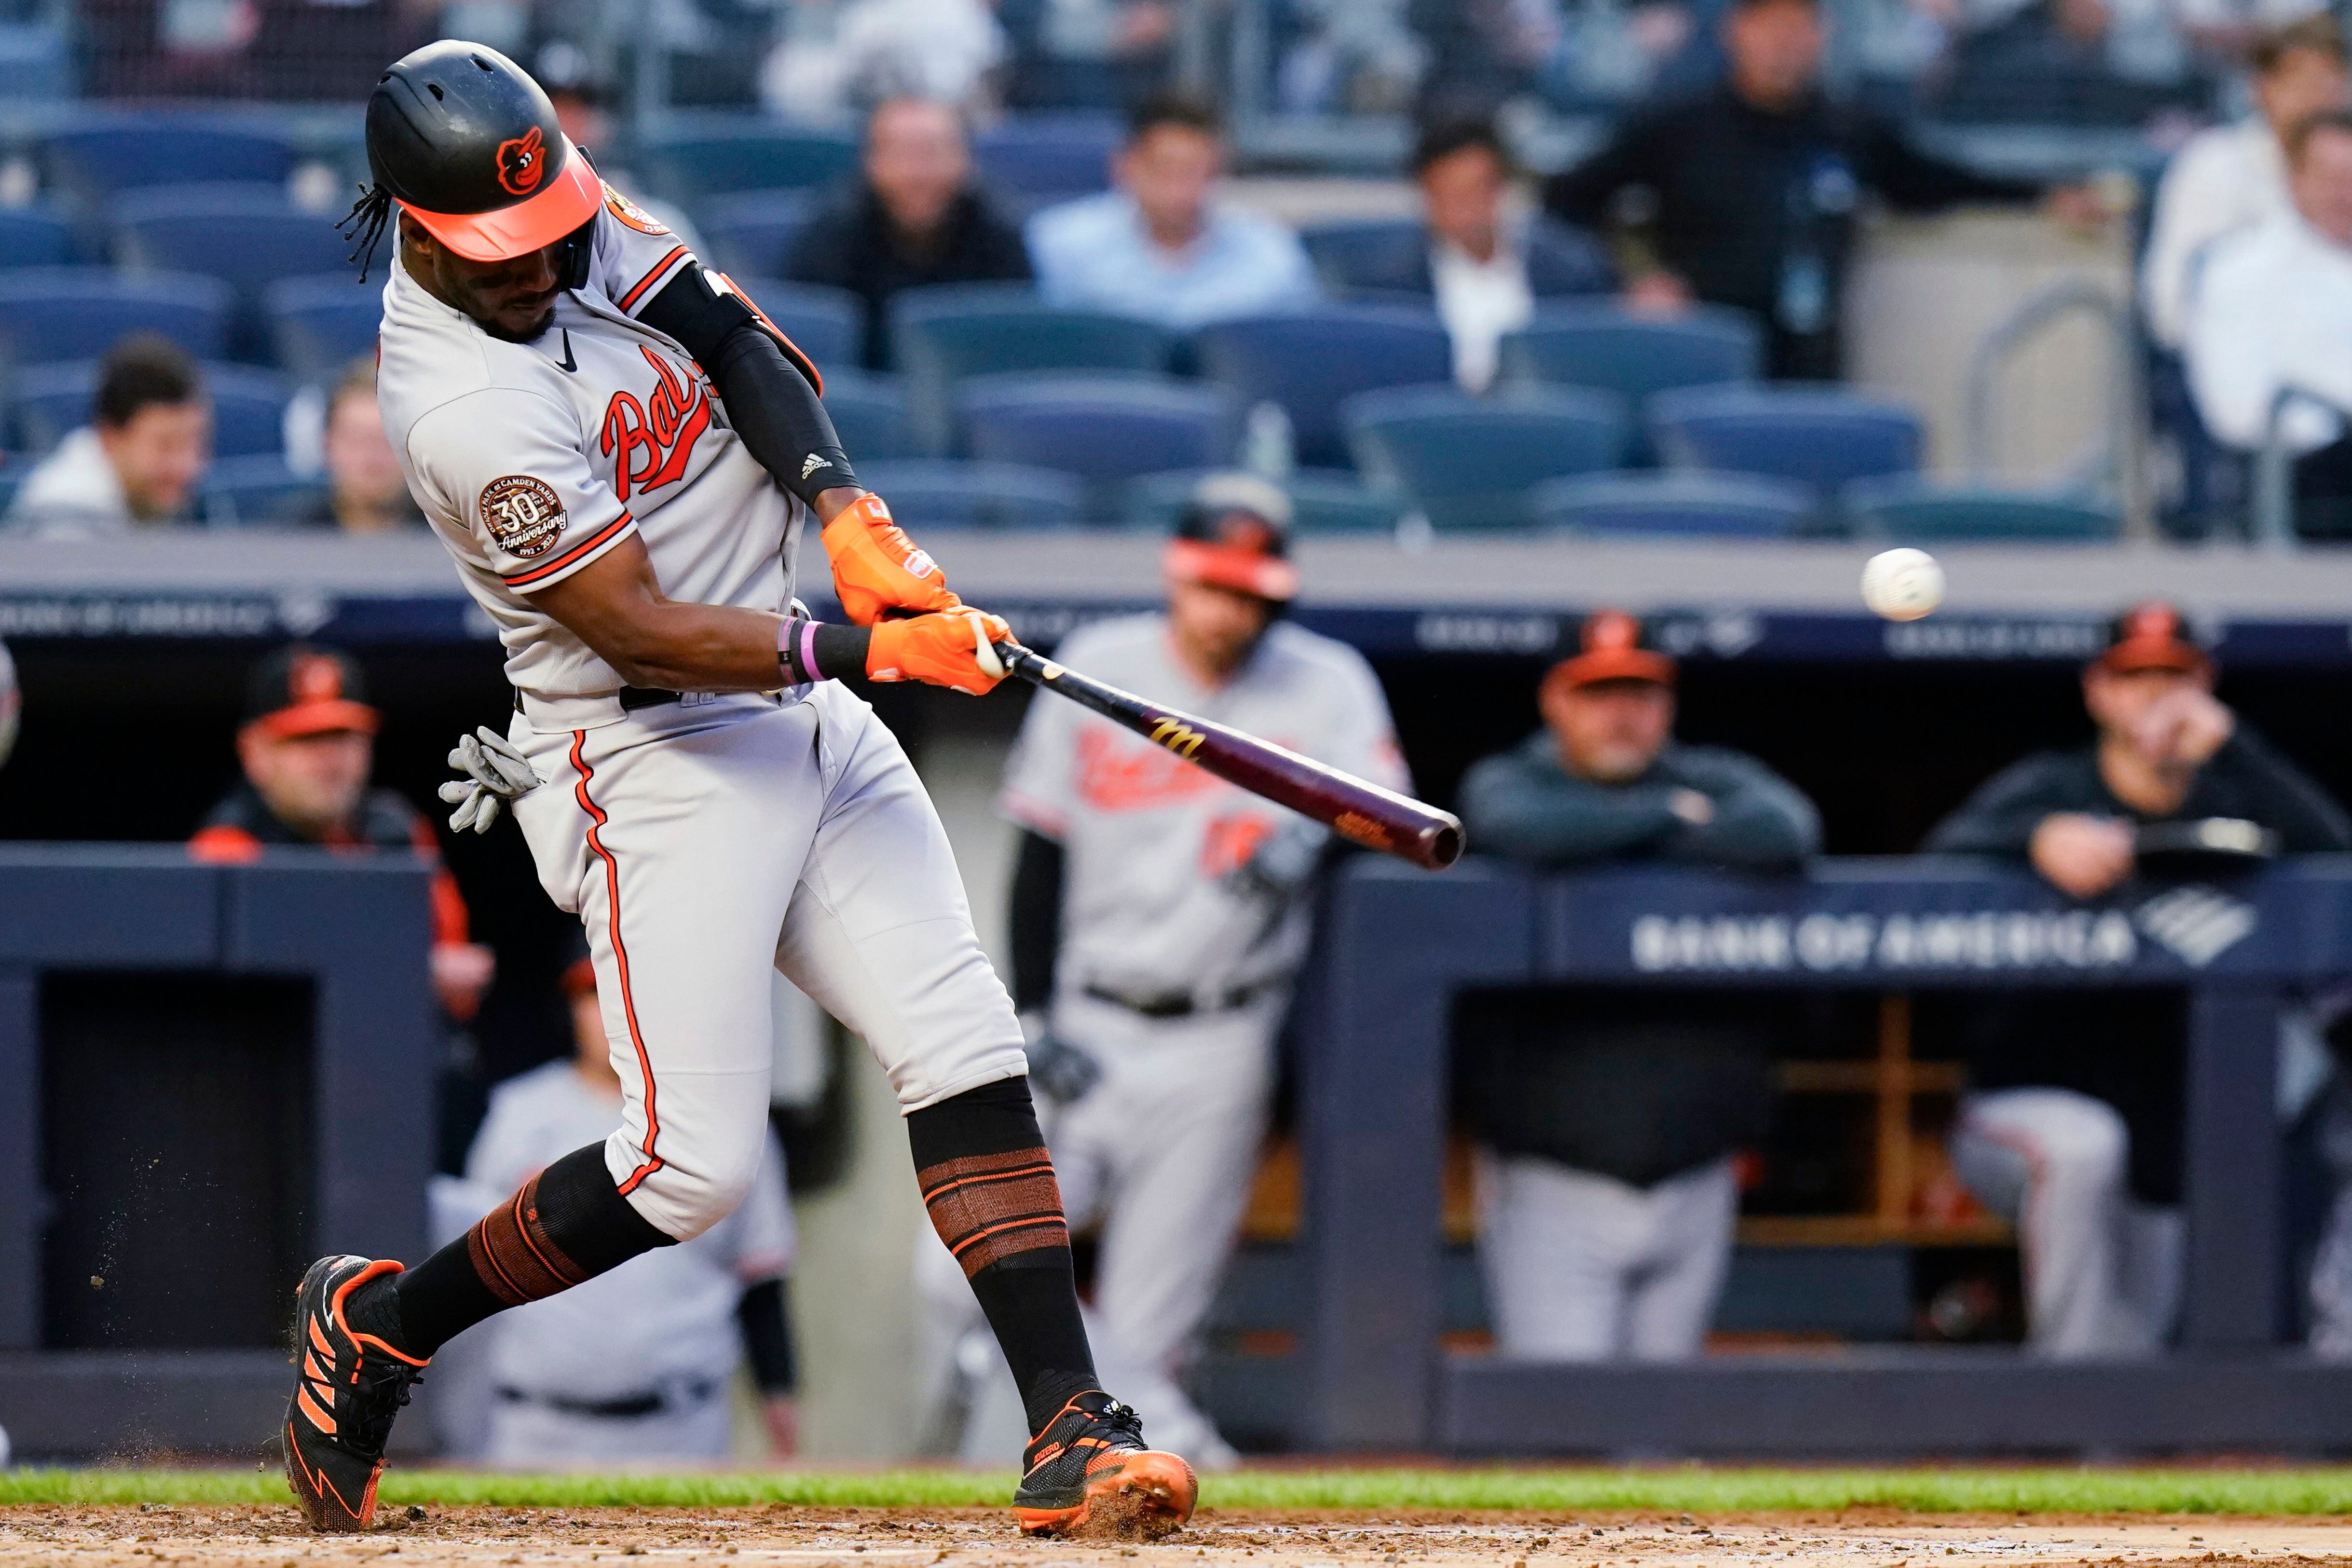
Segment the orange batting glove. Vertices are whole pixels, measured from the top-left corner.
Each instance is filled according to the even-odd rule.
[[[954,611],[962,605],[958,596],[947,589],[941,569],[896,526],[883,498],[869,492],[841,512],[823,529],[822,539],[831,563],[837,595],[849,619],[858,625],[875,626],[891,610],[901,610],[919,614]]]
[[[866,673],[877,682],[919,681],[978,695],[989,692],[1005,677],[1008,670],[992,644],[1011,638],[1010,627],[1000,618],[964,606],[953,612],[880,622],[872,626]]]

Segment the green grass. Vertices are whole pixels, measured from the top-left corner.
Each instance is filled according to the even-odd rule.
[[[2352,1469],[2328,1468],[2256,1469],[1785,1469],[1646,1468],[1271,1470],[1208,1477],[1202,1503],[1212,1508],[1690,1511],[1829,1511],[1857,1504],[1935,1512],[2172,1512],[2274,1515],[2352,1515]],[[1011,1492],[1010,1474],[930,1470],[722,1474],[535,1476],[393,1469],[380,1493],[386,1502],[563,1509],[626,1505],[691,1508],[769,1505],[908,1507],[1003,1506]],[[275,1473],[226,1469],[44,1469],[0,1471],[0,1504],[283,1503],[284,1485]]]

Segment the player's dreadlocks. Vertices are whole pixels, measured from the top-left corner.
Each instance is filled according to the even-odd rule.
[[[358,283],[365,285],[373,257],[391,217],[394,199],[390,191],[378,183],[362,187],[362,194],[344,218],[337,222],[337,230],[344,238],[354,241],[354,248],[347,256],[347,261],[356,263],[359,268]]]

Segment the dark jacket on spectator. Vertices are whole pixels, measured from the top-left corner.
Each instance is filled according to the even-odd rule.
[[[468,913],[455,879],[440,862],[439,843],[426,820],[396,791],[381,788],[365,792],[351,832],[324,842],[305,838],[278,817],[250,781],[240,780],[209,812],[187,846],[193,858],[209,863],[240,863],[257,860],[267,847],[318,846],[352,853],[391,850],[413,852],[436,867],[431,890],[436,943],[461,943],[468,940]]]
[[[2130,1132],[2131,1186],[2141,1202],[2169,1204],[2180,1201],[2184,1025],[2179,996],[2171,991],[2014,990],[1988,994],[1963,1011],[1960,1040],[1975,1090],[2034,1086],[2064,1088],[2104,1101],[2122,1114]],[[2256,821],[2279,832],[2289,852],[2322,852],[2352,849],[2352,823],[2318,786],[2240,721],[2230,738],[2199,771],[2179,811],[2154,819],[2116,800],[2101,777],[2093,747],[2031,755],[1992,778],[1932,831],[1923,848],[1929,852],[1983,854],[2024,862],[2035,827],[2053,813],[2076,812],[2142,821],[2230,817]]]
[[[1832,104],[1817,95],[1791,113],[1767,113],[1722,85],[1696,99],[1629,115],[1602,151],[1547,183],[1549,210],[1570,222],[1597,228],[1607,220],[1620,191],[1645,187],[1655,200],[1651,233],[1658,261],[1685,279],[1699,299],[1754,312],[1768,329],[1769,373],[1776,377],[1835,378],[1842,370],[1841,296],[1861,196],[1869,191],[1900,210],[1930,209],[1967,200],[2027,201],[2038,193],[2030,183],[1986,178],[1914,149],[1895,125],[1860,109]],[[1815,301],[1814,320],[1799,315],[1808,296]]]
[[[1615,271],[1606,253],[1590,234],[1543,214],[1537,214],[1512,236],[1522,256],[1531,293],[1538,298],[1607,293],[1615,287]],[[1398,232],[1393,242],[1352,258],[1345,283],[1354,288],[1425,295],[1435,293],[1432,265],[1433,234],[1426,229]]]
[[[1537,1155],[1643,1187],[1715,1160],[1763,1134],[1769,1117],[1774,1018],[1750,999],[1696,993],[1522,994],[1497,996],[1466,1007],[1457,1036],[1458,1102],[1480,1139],[1501,1153]],[[1801,794],[1752,758],[1725,749],[1669,746],[1645,775],[1624,786],[1601,786],[1568,774],[1549,731],[1472,768],[1461,793],[1465,830],[1480,849],[1549,868],[1609,861],[1652,859],[1790,871],[1819,845],[1818,814]],[[1696,789],[1715,803],[1714,820],[1696,827],[1673,813],[1668,803],[1676,789]]]
[[[869,186],[860,181],[814,216],[796,238],[786,263],[786,277],[793,281],[827,285],[850,290],[863,298],[866,313],[861,361],[867,370],[887,370],[890,362],[888,302],[895,294],[908,288],[940,284],[1028,280],[1032,270],[1019,227],[1003,217],[980,191],[968,189],[950,204],[934,245],[919,251],[907,246]]]

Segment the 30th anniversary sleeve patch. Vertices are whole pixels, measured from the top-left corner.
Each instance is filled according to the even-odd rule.
[[[499,477],[485,486],[480,498],[481,516],[497,547],[518,559],[528,559],[542,555],[554,547],[565,525],[566,516],[560,497],[550,485],[533,476],[517,475]]]

